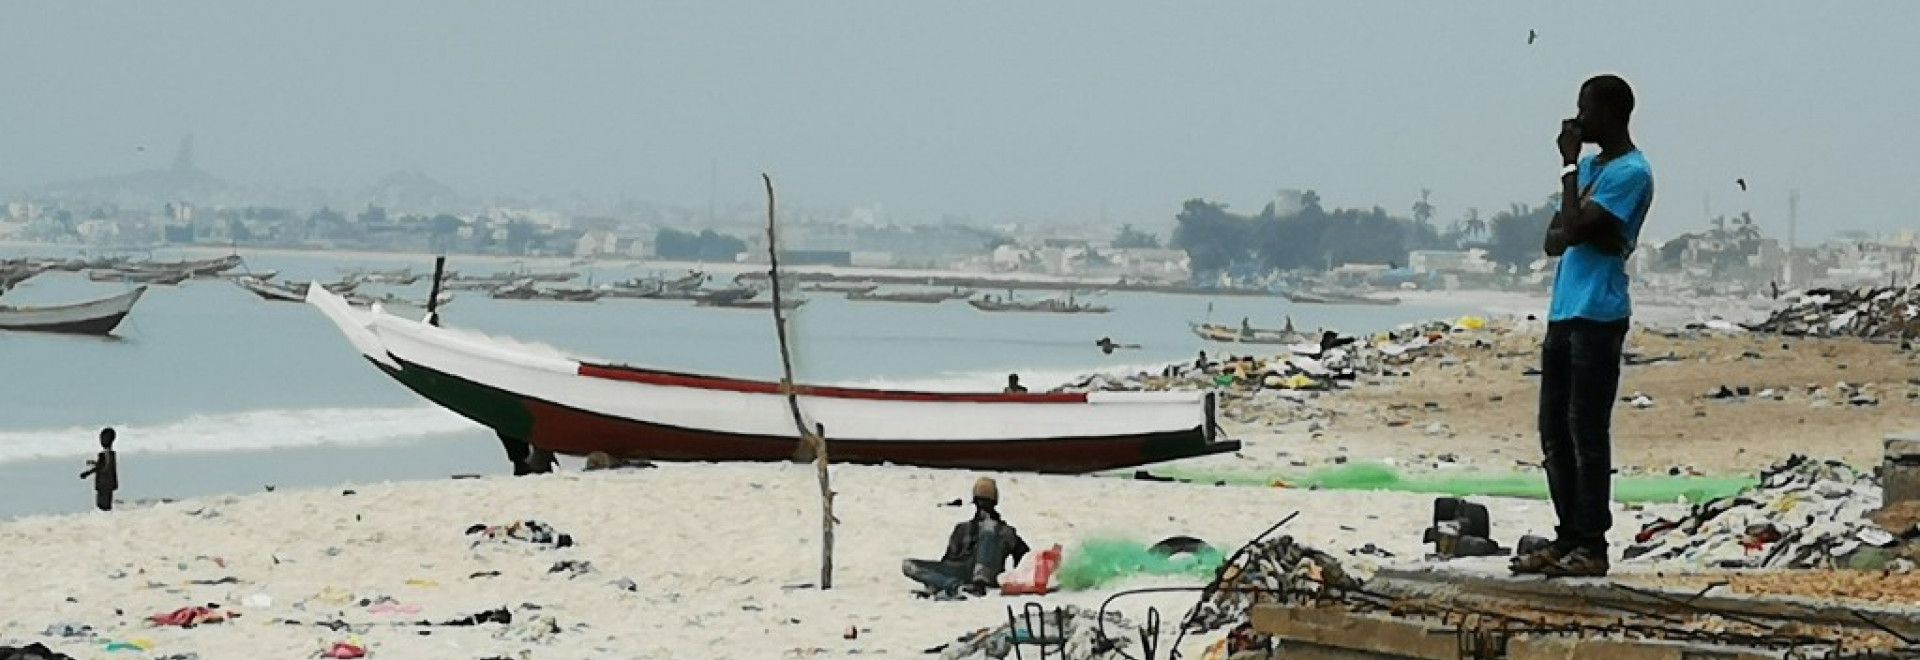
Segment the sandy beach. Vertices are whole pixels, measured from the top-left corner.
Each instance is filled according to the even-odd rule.
[[[1138,576],[1085,591],[939,602],[914,598],[900,560],[937,557],[966,508],[949,507],[981,473],[898,467],[835,466],[838,525],[834,589],[818,590],[819,516],[812,467],[782,464],[670,464],[654,469],[561,474],[290,488],[127,507],[111,513],[25,517],[0,523],[0,542],[13,549],[0,571],[11,597],[0,603],[0,645],[41,642],[78,658],[310,658],[339,642],[360,645],[371,658],[791,658],[860,655],[912,656],[974,630],[1005,624],[1008,610],[1032,602],[1093,607],[1127,587],[1199,585],[1196,577]],[[1752,320],[1761,310],[1749,301],[1649,302],[1640,307],[1620,390],[1626,400],[1615,407],[1615,462],[1622,476],[1747,475],[1798,452],[1874,466],[1886,434],[1912,430],[1920,416],[1920,356],[1889,343],[1681,329],[1713,317]],[[1234,386],[1222,418],[1243,451],[1147,469],[1290,476],[1342,465],[1385,465],[1401,472],[1532,475],[1540,455],[1534,429],[1537,364],[1544,296],[1501,292],[1409,292],[1407,305],[1481,308],[1493,317],[1485,328],[1452,330],[1410,357],[1359,373],[1349,387],[1319,392]],[[1228,552],[1294,510],[1302,513],[1286,532],[1357,567],[1418,562],[1433,495],[1175,483],[1107,477],[998,474],[1005,515],[1036,549],[1060,544],[1070,558],[1089,541],[1122,540],[1143,547],[1172,536],[1197,536]],[[1552,508],[1544,501],[1476,497],[1491,508],[1494,538],[1505,544],[1551,530]],[[470,527],[540,520],[575,541],[565,548],[470,535]],[[1137,622],[1153,607],[1169,622],[1185,612],[1196,596],[1176,593],[1123,598],[1116,609]],[[152,625],[148,618],[191,607],[213,607],[238,618],[188,628]],[[1618,506],[1613,541],[1624,548],[1639,528],[1638,508]],[[513,622],[446,623],[504,608]],[[1289,349],[1283,346],[1234,346],[1265,360]],[[1192,658],[1218,634],[1189,639],[1181,650]],[[476,446],[462,466],[492,459],[493,447]],[[1616,564],[1616,573],[1650,570]]]
[[[1893,345],[1841,339],[1792,339],[1757,334],[1674,336],[1641,327],[1629,337],[1627,351],[1659,362],[1624,368],[1619,392],[1624,399],[1643,393],[1651,402],[1646,408],[1618,402],[1614,412],[1614,461],[1623,474],[1710,474],[1750,473],[1799,452],[1840,459],[1858,465],[1878,464],[1886,434],[1912,430],[1920,421],[1920,355]],[[1207,468],[1274,472],[1331,465],[1338,461],[1390,461],[1405,469],[1439,468],[1499,472],[1528,469],[1540,459],[1535,425],[1539,379],[1528,371],[1538,364],[1539,327],[1522,323],[1512,332],[1477,333],[1436,346],[1400,376],[1369,376],[1352,390],[1313,394],[1306,406],[1282,406],[1269,398],[1268,404],[1289,414],[1246,420],[1228,427],[1250,443],[1242,458],[1205,458]],[[1310,418],[1276,425],[1262,420]],[[1723,386],[1737,396],[1715,397]]]
[[[966,513],[939,504],[965,495],[976,473],[888,467],[840,467],[834,471],[840,521],[833,590],[795,587],[817,582],[819,517],[811,467],[787,465],[678,465],[649,470],[372,485],[189,500],[139,510],[17,520],[0,525],[0,544],[48,551],[16,554],[0,570],[12,596],[0,604],[0,638],[17,642],[39,640],[79,658],[120,657],[103,651],[110,641],[145,640],[153,658],[194,651],[202,658],[306,657],[353,634],[279,620],[368,624],[361,636],[372,657],[487,658],[762,658],[864,655],[912,656],[971,630],[1005,623],[1006,607],[1027,600],[993,595],[955,603],[914,599],[898,569],[902,558],[938,555],[950,527]],[[1192,535],[1230,550],[1296,509],[1303,513],[1288,529],[1297,539],[1337,552],[1371,543],[1403,557],[1418,555],[1430,498],[1400,494],[1205,487],[1090,477],[998,475],[1006,518],[1037,548],[1109,537],[1150,544],[1168,536]],[[573,537],[575,547],[556,550],[519,542],[482,542],[462,533],[472,524],[508,524],[520,519],[538,519]],[[1549,523],[1551,512],[1539,502],[1491,501],[1499,534],[1518,535]],[[211,603],[241,614],[233,621],[187,628],[148,626],[146,616]],[[1137,621],[1151,605],[1172,620],[1194,602],[1190,593],[1123,598],[1117,608]],[[444,621],[499,607],[511,608],[517,623],[465,627],[401,625],[401,621]],[[1047,595],[1046,604],[1096,607],[1112,590]],[[89,625],[99,638],[46,639],[49,625]],[[575,578],[549,569],[564,560],[591,562],[592,572]],[[526,622],[550,616],[561,632],[545,635]],[[1194,582],[1147,577],[1117,587]],[[632,579],[633,592],[611,583]]]

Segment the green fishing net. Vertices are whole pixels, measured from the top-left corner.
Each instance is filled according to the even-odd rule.
[[[1204,548],[1194,553],[1183,553],[1165,557],[1153,553],[1148,545],[1140,542],[1114,539],[1097,539],[1083,542],[1079,547],[1067,550],[1055,574],[1060,590],[1077,591],[1099,588],[1124,578],[1145,575],[1170,576],[1189,576],[1202,579],[1211,579],[1225,557],[1216,549]]]
[[[1274,486],[1278,483],[1291,488],[1316,488],[1334,490],[1380,490],[1465,497],[1480,496],[1546,499],[1548,495],[1544,475],[1494,475],[1478,473],[1430,473],[1408,477],[1389,467],[1378,464],[1348,464],[1301,475],[1260,474],[1243,472],[1209,472],[1168,469],[1151,470],[1156,475],[1197,483],[1251,486]],[[1757,484],[1757,480],[1749,477],[1619,477],[1614,480],[1614,501],[1625,503],[1674,502],[1683,499],[1688,502],[1699,502],[1730,495]]]

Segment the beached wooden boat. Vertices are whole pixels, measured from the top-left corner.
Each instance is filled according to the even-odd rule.
[[[780,383],[654,370],[565,355],[555,350],[397,317],[379,308],[356,310],[338,297],[314,289],[307,301],[325,313],[366,359],[417,394],[492,429],[503,438],[570,455],[605,452],[612,456],[651,460],[718,461],[781,461],[795,459],[802,448]],[[835,462],[1067,473],[1099,471],[1239,450],[1240,443],[1218,437],[1212,394],[1197,392],[992,393],[915,392],[801,385],[795,388],[806,421],[823,426]]]
[[[982,311],[993,312],[1020,312],[1078,314],[1103,314],[1112,311],[1109,307],[1082,303],[1072,300],[1050,299],[1028,302],[999,299],[975,298],[967,300],[970,305]]]
[[[52,306],[25,306],[15,307],[0,305],[0,330],[28,331],[94,335],[108,335],[120,324],[147,289],[145,285],[107,298],[73,304]]]

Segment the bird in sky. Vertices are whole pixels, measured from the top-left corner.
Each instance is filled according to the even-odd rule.
[[[1530,45],[1534,44],[1537,39],[1537,31],[1530,29],[1529,31],[1527,43]]]
[[[1737,184],[1743,192],[1747,190],[1747,184],[1744,178],[1739,178],[1735,180]]]

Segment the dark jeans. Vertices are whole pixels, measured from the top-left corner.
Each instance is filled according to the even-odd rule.
[[[113,491],[105,490],[96,490],[96,505],[99,511],[111,511],[113,502]]]
[[[905,576],[916,581],[937,592],[951,592],[968,583],[982,583],[990,587],[996,585],[1008,555],[998,526],[989,527],[983,526],[975,542],[974,555],[971,561],[940,561],[909,559],[903,561],[902,570]]]
[[[1558,519],[1557,538],[1564,547],[1581,546],[1603,551],[1607,548],[1606,533],[1611,527],[1611,412],[1618,393],[1628,321],[1598,322],[1580,318],[1549,323],[1543,347],[1538,424],[1549,491]]]

